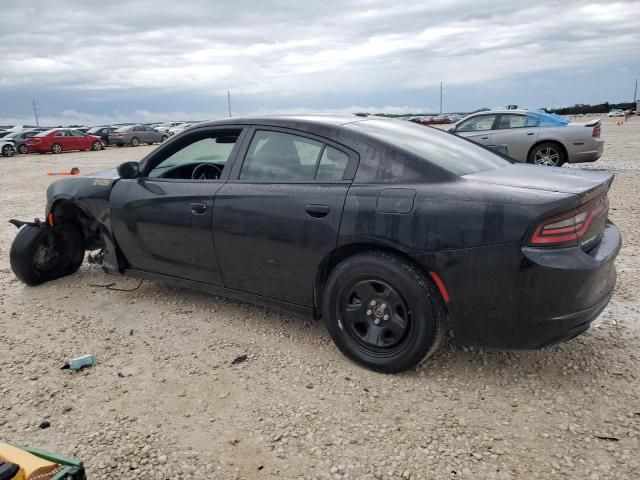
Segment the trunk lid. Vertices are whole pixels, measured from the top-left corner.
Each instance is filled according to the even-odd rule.
[[[571,194],[580,195],[585,201],[606,192],[610,186],[613,179],[613,174],[607,171],[588,171],[557,167],[545,167],[516,163],[503,168],[488,170],[466,175],[461,177],[470,180],[495,185]]]

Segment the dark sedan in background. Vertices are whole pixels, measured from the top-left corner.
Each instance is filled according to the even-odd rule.
[[[86,133],[90,135],[94,135],[100,137],[101,141],[102,141],[103,145],[110,145],[109,136],[110,133],[118,129],[118,127],[102,126],[94,127],[89,129]]]
[[[48,188],[47,223],[23,225],[10,252],[12,270],[25,283],[34,285],[77,271],[87,250],[101,249],[102,266],[109,272],[159,280],[299,312],[323,319],[336,345],[350,358],[376,371],[396,372],[415,367],[438,348],[448,321],[459,343],[508,348],[535,348],[569,339],[588,329],[610,300],[616,280],[614,260],[622,244],[618,229],[608,220],[608,191],[613,178],[610,173],[551,168],[517,163],[449,133],[403,121],[347,116],[277,116],[229,119],[198,124],[167,141],[140,162],[126,162],[116,170],[56,181]]]
[[[160,132],[149,126],[143,125],[131,125],[120,127],[108,134],[108,142],[119,147],[126,145],[129,145],[135,147],[142,143],[152,144],[164,142],[169,136],[167,133]]]

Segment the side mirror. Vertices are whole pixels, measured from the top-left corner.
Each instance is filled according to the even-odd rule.
[[[131,162],[126,162],[122,164],[117,167],[117,171],[121,179],[129,179],[138,178],[140,175],[139,166],[138,162],[130,161]]]

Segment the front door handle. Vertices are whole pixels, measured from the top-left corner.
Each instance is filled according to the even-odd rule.
[[[488,138],[490,137],[481,137],[481,139],[486,140],[490,139]]]
[[[306,205],[305,210],[310,217],[317,218],[322,218],[327,216],[330,211],[330,207],[327,205],[308,204],[310,205]]]
[[[528,136],[534,135],[534,132],[528,132],[530,133],[526,133],[526,135],[530,135]]]
[[[203,203],[191,203],[190,206],[192,213],[197,214],[201,214],[205,213],[207,209],[207,205]]]

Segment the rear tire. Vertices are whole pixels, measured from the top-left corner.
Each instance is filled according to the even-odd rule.
[[[410,262],[385,252],[370,251],[349,257],[336,266],[329,276],[322,299],[322,312],[330,335],[338,348],[350,359],[372,370],[385,373],[395,373],[417,367],[437,349],[444,338],[446,313],[441,298],[430,280]]]
[[[103,148],[103,146],[101,142],[99,141],[94,141],[92,144],[92,150],[97,151],[102,150]]]
[[[23,154],[27,154],[28,152],[28,148],[26,144],[20,144],[18,148],[19,153]]]
[[[74,273],[81,266],[84,256],[84,239],[79,229],[71,225],[53,229],[43,226],[26,225],[20,229],[13,242],[10,251],[10,265],[16,277],[26,284],[33,286]]]
[[[562,166],[566,161],[566,157],[562,148],[556,142],[545,142],[536,146],[529,152],[527,160],[529,163],[546,166]]]
[[[62,146],[58,143],[54,143],[51,148],[52,153],[57,154],[61,153],[63,150]]]
[[[138,138],[137,137],[133,137],[130,142],[130,145],[133,147],[137,147],[139,144],[140,143]]]

